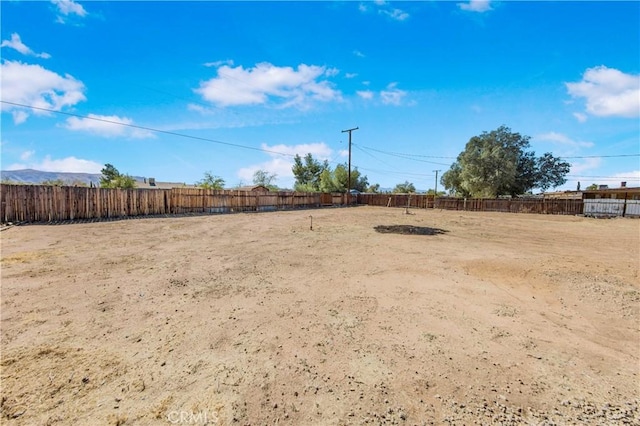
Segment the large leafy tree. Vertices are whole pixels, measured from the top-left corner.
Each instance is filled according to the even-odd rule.
[[[537,187],[543,190],[561,185],[566,182],[564,178],[569,170],[569,164],[555,157],[550,153],[545,153],[542,157],[536,158],[535,153],[528,150],[530,146],[530,138],[511,131],[508,127],[502,126],[490,132],[484,132],[479,136],[472,137],[449,170],[442,175],[441,182],[446,188],[462,196],[485,197],[495,197],[501,195],[517,195],[526,193]]]
[[[195,183],[196,186],[204,189],[223,190],[225,183],[224,179],[218,176],[214,175],[208,170],[204,175],[203,179]]]
[[[309,192],[315,192],[320,190],[320,176],[322,172],[329,169],[328,161],[321,162],[313,158],[312,154],[309,153],[305,155],[304,159],[297,155],[294,158],[294,164],[292,168],[292,171],[295,177],[295,182],[294,187],[296,191]]]
[[[265,170],[255,170],[253,177],[253,181],[254,185],[260,185],[264,186],[268,188],[272,191],[277,191],[277,186],[273,184],[278,175],[274,173],[270,173]]]
[[[127,174],[122,174],[111,164],[107,163],[101,171],[102,176],[100,178],[100,187],[107,188],[112,188],[131,189],[136,187],[135,180],[134,178]]]
[[[292,170],[296,179],[295,186],[295,191],[314,192],[346,192],[349,179],[348,166],[345,164],[338,164],[335,169],[331,169],[327,161],[321,162],[313,158],[312,154],[308,153],[303,159],[298,154],[294,159],[294,164]],[[351,183],[348,188],[364,192],[369,185],[367,176],[361,174],[357,168],[351,170]]]
[[[333,171],[332,178],[335,183],[336,191],[341,192],[347,192],[347,182],[349,181],[348,166],[345,164],[339,164]],[[361,192],[365,192],[368,186],[368,179],[366,175],[362,175],[356,167],[351,172],[351,179],[349,187],[351,189],[355,189]]]
[[[368,187],[365,192],[370,193],[380,193],[380,184],[376,183],[377,184],[373,184]]]
[[[570,172],[570,164],[552,156],[550,153],[545,153],[543,156],[537,159],[538,177],[538,181],[536,186],[544,191],[551,187],[555,188],[562,185],[567,181],[565,177]]]
[[[347,192],[347,183],[349,179],[348,172],[348,166],[344,164],[340,164],[332,171],[328,168],[322,172],[320,178],[320,190],[323,192]],[[355,189],[361,192],[365,192],[368,186],[368,178],[360,173],[357,168],[354,168],[351,173],[351,183],[349,187],[351,189]]]
[[[392,192],[395,193],[415,193],[416,191],[414,184],[410,182],[406,181],[404,183],[400,183],[395,186]]]

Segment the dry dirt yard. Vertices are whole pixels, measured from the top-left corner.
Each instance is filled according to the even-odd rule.
[[[600,220],[578,217],[420,210],[361,207],[351,208],[127,220],[112,222],[14,227],[1,232],[1,423],[10,425],[197,424],[223,425],[480,424],[640,424],[639,402],[640,304],[640,221],[631,219]],[[376,232],[381,231],[405,230],[406,234]]]

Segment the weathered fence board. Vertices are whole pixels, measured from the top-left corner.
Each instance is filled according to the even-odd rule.
[[[358,204],[362,204],[374,206],[403,207],[426,208],[433,208],[433,195],[417,194],[366,194],[357,194],[357,200]]]
[[[315,208],[323,206],[340,206],[350,204],[397,207],[431,208],[454,210],[574,215],[583,213],[583,200],[569,199],[468,199],[441,197],[435,198],[431,195],[419,194],[360,194],[348,196],[342,193],[256,192],[233,190],[213,190],[193,188],[153,189],[116,189],[30,185],[13,185],[1,184],[0,189],[1,198],[0,213],[0,222],[50,222],[71,220],[128,217],[154,215],[267,211],[301,208]]]
[[[277,210],[299,208],[313,208],[322,206],[321,193],[276,192],[263,193],[233,190],[214,190],[190,188],[160,189],[115,189],[76,187],[65,187],[34,185],[11,185],[1,184],[0,189],[1,198],[0,219],[3,223],[12,222],[50,222],[70,220],[127,217],[171,214],[216,213]],[[331,205],[343,205],[346,201],[344,194],[329,194]]]
[[[583,200],[579,199],[548,199],[532,198],[528,199],[524,198],[506,199],[469,199],[438,197],[435,201],[435,208],[447,210],[484,211],[520,213],[555,214],[566,215],[577,215],[583,213]]]

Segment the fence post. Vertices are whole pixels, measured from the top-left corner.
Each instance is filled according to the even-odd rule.
[[[626,216],[627,202],[627,198],[628,194],[626,191],[625,194],[623,208],[622,217],[624,217]]]

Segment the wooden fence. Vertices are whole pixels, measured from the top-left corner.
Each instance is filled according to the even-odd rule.
[[[366,194],[357,194],[357,203],[360,204],[375,206],[400,207],[427,208],[432,208],[433,206],[434,199],[433,195],[417,194]]]
[[[431,195],[417,194],[358,194],[358,204],[363,204],[375,206],[431,208],[450,210],[483,211],[523,213],[554,214],[574,215],[583,213],[583,201],[579,199],[544,199],[538,198],[490,199],[469,199],[442,197],[435,198]]]
[[[1,198],[0,209],[0,219],[1,223],[16,222],[50,222],[85,219],[114,218],[154,215],[164,215],[198,213],[215,213],[282,210],[287,209],[320,207],[323,203],[322,197],[328,198],[329,205],[346,205],[346,194],[301,193],[297,192],[268,192],[264,193],[232,190],[211,190],[187,188],[163,189],[112,189],[79,187],[28,185],[11,185],[1,184],[0,189]],[[351,202],[355,204],[356,200],[353,196]]]
[[[578,215],[583,213],[583,199],[550,199],[532,198],[528,199],[524,198],[506,199],[464,199],[456,198],[438,197],[435,201],[435,208],[449,210],[481,211],[523,213],[551,214],[570,215]]]
[[[190,188],[158,189],[116,189],[30,185],[13,185],[1,184],[0,189],[1,198],[0,209],[0,222],[52,222],[72,220],[133,217],[137,216],[260,211],[269,211],[302,208],[317,208],[323,206],[342,206],[347,204],[347,195],[339,193],[257,192],[230,190],[210,190]],[[360,194],[348,196],[349,204],[396,207],[431,208],[454,210],[576,215],[583,213],[583,200],[565,199],[468,199],[437,197],[421,194]]]

